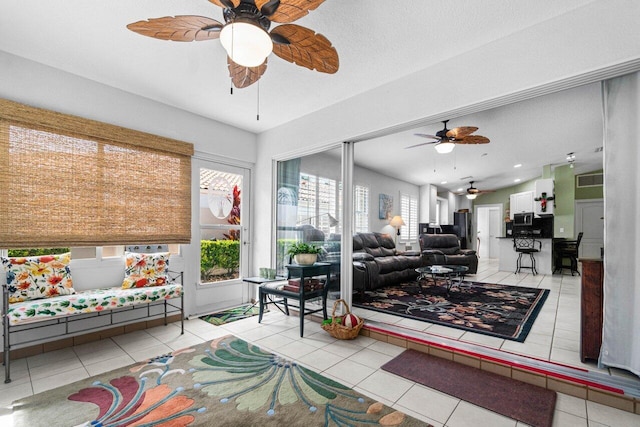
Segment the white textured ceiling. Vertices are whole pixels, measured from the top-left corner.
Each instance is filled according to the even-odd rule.
[[[376,0],[326,0],[320,7],[296,22],[326,36],[338,50],[341,68],[335,75],[327,75],[296,66],[273,55],[269,56],[268,69],[259,84],[260,121],[255,120],[258,107],[258,85],[236,90],[231,96],[225,53],[218,40],[184,43],[156,40],[128,31],[126,24],[148,18],[188,14],[208,16],[223,22],[222,9],[205,0],[3,0],[0,4],[0,50],[255,133],[260,133],[450,58],[460,57],[460,66],[473,67],[464,62],[464,53],[587,4],[594,0],[547,0],[525,1],[501,0],[409,0],[392,2]],[[451,164],[439,157],[436,168],[425,154],[431,147],[403,150],[404,146],[417,142],[410,131],[367,144],[393,148],[393,161],[380,162],[375,156],[359,155],[359,161],[366,166],[415,183],[438,182],[445,169],[451,169],[449,181],[458,176],[475,175],[479,181],[493,175],[500,176],[505,166],[513,163],[514,145],[528,147],[518,153],[525,156],[546,155],[533,168],[539,173],[541,165],[556,162],[570,149],[576,132],[589,141],[585,145],[602,145],[595,142],[597,131],[592,123],[583,132],[574,115],[544,114],[544,107],[534,119],[524,120],[506,108],[453,120],[449,126],[474,125],[481,129],[476,133],[492,138],[491,144],[481,147],[458,147],[454,156],[457,168],[475,172],[456,173]],[[416,130],[432,134],[442,127],[437,124]],[[489,186],[506,186],[507,182],[486,181]],[[527,149],[548,144],[544,152]],[[560,132],[563,125],[567,128],[567,136]],[[525,117],[529,111],[515,109]]]

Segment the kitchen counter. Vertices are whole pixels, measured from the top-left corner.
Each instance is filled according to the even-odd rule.
[[[513,237],[496,237],[499,241],[499,270],[506,271],[515,272],[517,263],[517,259],[519,255],[513,248]],[[553,249],[553,238],[535,238],[542,243],[541,251],[535,254],[536,264],[536,269],[539,274],[551,275],[553,272],[553,259],[552,255]],[[530,261],[529,256],[525,254],[522,259],[522,265],[526,266],[530,265]],[[530,273],[531,269],[521,269],[521,273]]]

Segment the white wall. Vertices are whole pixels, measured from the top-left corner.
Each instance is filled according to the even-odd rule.
[[[383,232],[387,232],[387,229],[383,230],[388,224],[387,220],[379,219],[378,206],[379,194],[386,194],[393,197],[393,208],[392,215],[400,215],[400,192],[419,197],[419,186],[381,174],[369,169],[356,166],[354,169],[354,184],[368,187],[370,199],[369,226],[369,231]],[[341,163],[340,159],[334,156],[321,153],[311,155],[302,157],[301,166],[301,171],[320,176],[333,179],[339,182],[341,179]],[[357,162],[357,151],[355,157]]]
[[[214,158],[221,161],[254,163],[256,159],[256,138],[255,134],[129,93],[56,69],[0,51],[0,97],[32,106],[83,117],[192,143],[198,155]],[[118,286],[111,280],[124,274],[115,262],[72,260],[72,267],[77,273],[74,279],[81,289],[104,286]],[[188,287],[195,287],[199,273],[198,266],[193,263],[184,263],[186,290],[185,309],[189,314],[195,305],[195,294]],[[182,259],[172,261],[172,267],[181,268]]]
[[[591,4],[524,30],[467,53],[354,97],[259,135],[258,140],[257,186],[255,202],[257,206],[272,206],[272,159],[295,153],[302,141],[306,147],[329,145],[356,139],[383,129],[428,118],[433,121],[470,112],[480,108],[487,108],[598,80],[613,66],[640,59],[639,28],[636,23],[640,5],[632,0],[596,0]],[[270,256],[272,215],[267,212],[256,219],[253,251],[258,264],[268,263]]]

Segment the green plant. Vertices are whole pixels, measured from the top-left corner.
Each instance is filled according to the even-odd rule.
[[[238,240],[201,240],[201,279],[206,280],[209,273],[216,268],[220,268],[226,270],[227,276],[232,274],[239,268],[240,252],[240,245]]]
[[[292,256],[299,254],[318,254],[322,252],[322,248],[314,245],[302,242],[293,243],[288,249],[287,253]]]

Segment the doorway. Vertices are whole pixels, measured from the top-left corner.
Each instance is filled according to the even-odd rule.
[[[476,216],[477,220],[476,227],[476,245],[478,256],[485,258],[499,258],[499,243],[497,238],[502,236],[502,205],[497,205],[484,205],[476,206]]]
[[[604,246],[604,204],[602,199],[597,200],[584,200],[576,201],[575,206],[575,231],[576,235],[581,232],[584,232],[579,249],[579,258],[601,258],[601,250]]]
[[[251,299],[251,289],[241,280],[249,274],[249,227],[250,173],[249,169],[194,158],[192,172],[192,184],[194,188],[192,194],[192,214],[193,218],[192,239],[189,250],[192,255],[193,271],[198,271],[195,287],[195,297],[191,302],[196,306],[189,312],[200,314],[206,313],[239,305]]]

